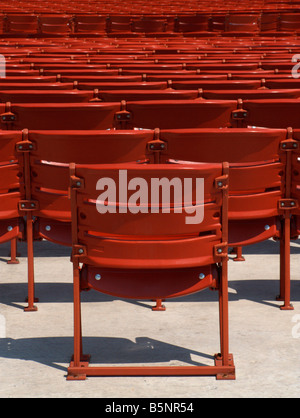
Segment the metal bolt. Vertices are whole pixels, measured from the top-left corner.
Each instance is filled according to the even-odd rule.
[[[96,280],[100,280],[101,279],[101,275],[100,274],[96,274],[95,277]]]
[[[3,120],[5,121],[6,120],[6,116],[3,116],[2,119]]]
[[[291,204],[291,206],[295,206],[295,202],[293,201],[289,204]]]
[[[154,145],[152,143],[150,146],[150,149],[154,149]]]
[[[83,249],[79,249],[78,252],[79,254],[83,254],[84,250],[83,252]]]
[[[46,231],[50,231],[51,230],[51,226],[49,225],[48,224],[45,228]]]
[[[282,148],[286,148],[286,144],[282,144]]]
[[[218,182],[217,184],[219,187],[223,186],[223,183],[222,182]]]
[[[222,249],[220,247],[217,251],[218,253],[222,253]]]
[[[78,181],[76,184],[79,188],[81,186],[81,182]]]
[[[161,144],[161,149],[164,149],[165,147],[165,145],[163,144]]]
[[[35,206],[35,204],[33,203],[31,203],[31,207],[34,208]]]
[[[199,276],[200,281],[201,280],[205,278],[205,274],[204,273],[200,273]]]
[[[270,228],[270,226],[269,225],[265,225],[264,229],[267,230],[271,229]]]
[[[295,148],[297,148],[298,144],[296,143],[294,143],[293,146]]]
[[[24,203],[20,205],[22,206],[20,207],[25,208],[25,204]]]
[[[283,203],[282,201],[281,206],[284,207],[285,205],[284,201]]]
[[[18,148],[20,149],[23,149],[23,146],[21,145],[20,144]]]
[[[9,232],[13,230],[13,227],[12,226],[8,226],[7,229]]]

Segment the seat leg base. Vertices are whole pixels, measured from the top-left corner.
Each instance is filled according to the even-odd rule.
[[[38,311],[38,308],[37,307],[33,305],[33,306],[28,307],[30,306],[28,306],[24,308],[24,312],[33,312]]]
[[[228,365],[222,365],[222,359],[218,356],[216,357],[214,366],[155,366],[151,367],[147,366],[140,366],[136,367],[132,366],[124,367],[117,367],[111,366],[107,367],[103,366],[94,366],[90,367],[88,362],[81,361],[75,367],[74,362],[71,361],[68,371],[67,380],[85,380],[87,376],[214,376],[219,380],[235,380],[235,368],[232,355],[230,355],[230,360]]]
[[[162,304],[162,300],[161,299],[157,299],[156,302],[156,306],[152,307],[152,311],[165,311],[166,309],[165,305]]]
[[[17,259],[10,259],[12,260],[8,260],[7,263],[8,264],[10,265],[14,264],[18,264],[21,262]]]
[[[86,380],[87,374],[83,372],[84,373],[79,373],[77,369],[77,373],[73,373],[73,369],[75,368],[74,363],[74,354],[71,359],[71,361],[68,370],[67,380],[70,381],[78,380],[79,381]],[[88,354],[86,355],[82,354],[80,360],[79,366],[77,366],[77,367],[85,369],[88,368],[91,356]]]
[[[233,355],[231,354],[229,354],[229,359],[228,366],[233,367],[233,371],[229,373],[228,372],[224,373],[220,373],[216,374],[216,380],[235,380],[235,370],[234,366]],[[215,366],[217,367],[221,367],[222,365],[222,356],[219,354],[215,354],[214,359],[215,357]]]
[[[287,304],[289,305],[284,305],[280,306],[280,310],[294,310],[294,308],[292,304]]]

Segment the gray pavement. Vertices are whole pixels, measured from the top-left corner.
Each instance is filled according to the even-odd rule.
[[[35,259],[36,293],[40,300],[37,312],[24,313],[26,289],[26,248],[23,243],[18,247],[21,253],[19,265],[6,265],[9,244],[0,245],[0,357],[1,365],[0,398],[85,398],[89,397],[106,398],[245,398],[253,397],[300,398],[300,241],[292,242],[291,270],[292,277],[291,292],[294,311],[282,311],[277,307],[281,304],[274,299],[279,290],[278,274],[279,268],[278,243],[270,241],[243,249],[246,262],[229,262],[229,290],[230,350],[233,354],[236,368],[236,381],[219,381],[212,377],[89,377],[84,381],[66,381],[66,373],[72,351],[72,267],[69,256],[70,250],[44,241],[35,244]],[[84,352],[92,354],[91,364],[172,364],[213,364],[212,354],[219,351],[217,292],[207,291],[165,302],[166,312],[152,312],[152,301],[130,301],[104,295],[94,291],[83,293],[82,301]]]

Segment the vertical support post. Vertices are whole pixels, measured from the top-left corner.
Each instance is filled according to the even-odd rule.
[[[223,174],[221,178],[216,179],[216,187],[222,190],[222,244],[215,247],[215,255],[221,257],[219,287],[219,312],[220,334],[220,353],[215,355],[215,364],[225,366],[233,366],[233,358],[231,354],[229,354],[229,325],[228,302],[228,213],[229,167],[229,163],[223,163]],[[229,374],[217,374],[217,379],[235,379],[235,373]]]
[[[284,301],[284,304],[279,308],[282,310],[292,310],[294,309],[290,302],[290,255],[291,221],[291,210],[295,207],[296,203],[291,197],[292,166],[292,153],[295,148],[298,148],[298,143],[293,138],[293,132],[292,128],[287,128],[287,139],[281,142],[281,150],[285,152],[286,157],[285,161],[286,165],[285,182],[285,192],[284,194],[285,198],[280,200],[279,205],[279,209],[283,211],[283,216],[280,240],[280,295],[278,299]]]
[[[37,307],[34,304],[35,301],[38,301],[38,299],[35,299],[35,294],[34,271],[34,261],[33,238],[33,224],[32,213],[28,211],[26,217],[27,242],[27,251],[28,283],[28,296],[27,300],[28,302],[28,306],[24,308],[25,312],[37,311]]]
[[[78,251],[78,230],[77,207],[77,188],[81,187],[82,183],[75,175],[75,164],[71,163],[69,167],[70,169],[70,180],[69,197],[71,201],[72,231],[72,255],[71,259],[73,264],[73,326],[74,332],[73,347],[73,359],[71,362],[70,367],[80,367],[87,366],[89,361],[89,355],[83,355],[82,344],[82,332],[81,307],[80,271],[79,258],[83,251],[80,247]],[[75,375],[69,372],[67,380],[86,380],[86,374],[82,373]]]
[[[26,218],[27,253],[28,279],[28,298],[27,296],[28,306],[23,309],[27,312],[33,311],[37,311],[37,307],[33,303],[39,299],[35,298],[34,279],[34,262],[33,239],[33,211],[37,209],[37,202],[33,202],[31,199],[31,181],[30,158],[30,151],[34,148],[32,143],[28,139],[28,130],[24,129],[22,132],[22,141],[16,144],[18,152],[22,152],[23,156],[24,183],[25,193],[25,200],[20,203],[19,207],[21,211],[24,211]]]
[[[19,260],[17,258],[17,238],[15,238],[11,240],[10,245],[11,250],[10,251],[10,260],[7,261],[7,264],[19,264]]]

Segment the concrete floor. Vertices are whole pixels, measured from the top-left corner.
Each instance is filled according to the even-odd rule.
[[[69,249],[46,242],[35,243],[36,294],[40,299],[37,312],[25,313],[23,309],[26,292],[26,247],[22,243],[19,248],[21,253],[19,265],[6,265],[9,245],[0,245],[0,353],[1,365],[0,398],[73,398],[77,397],[118,398],[247,398],[251,397],[300,398],[300,241],[292,242],[292,277],[291,292],[294,311],[282,311],[277,307],[281,304],[273,299],[279,290],[278,274],[279,268],[278,243],[270,241],[243,249],[246,262],[229,262],[229,276],[230,350],[233,354],[236,367],[236,381],[218,381],[213,377],[91,377],[84,381],[66,381],[66,373],[72,351],[72,268],[69,258]],[[217,292],[206,290],[197,294],[165,302],[166,312],[152,312],[153,301],[129,301],[107,296],[93,291],[84,293],[82,300],[84,352],[92,354],[91,364],[102,363],[109,365],[119,363],[123,365],[134,364],[213,364],[212,354],[219,351]]]

